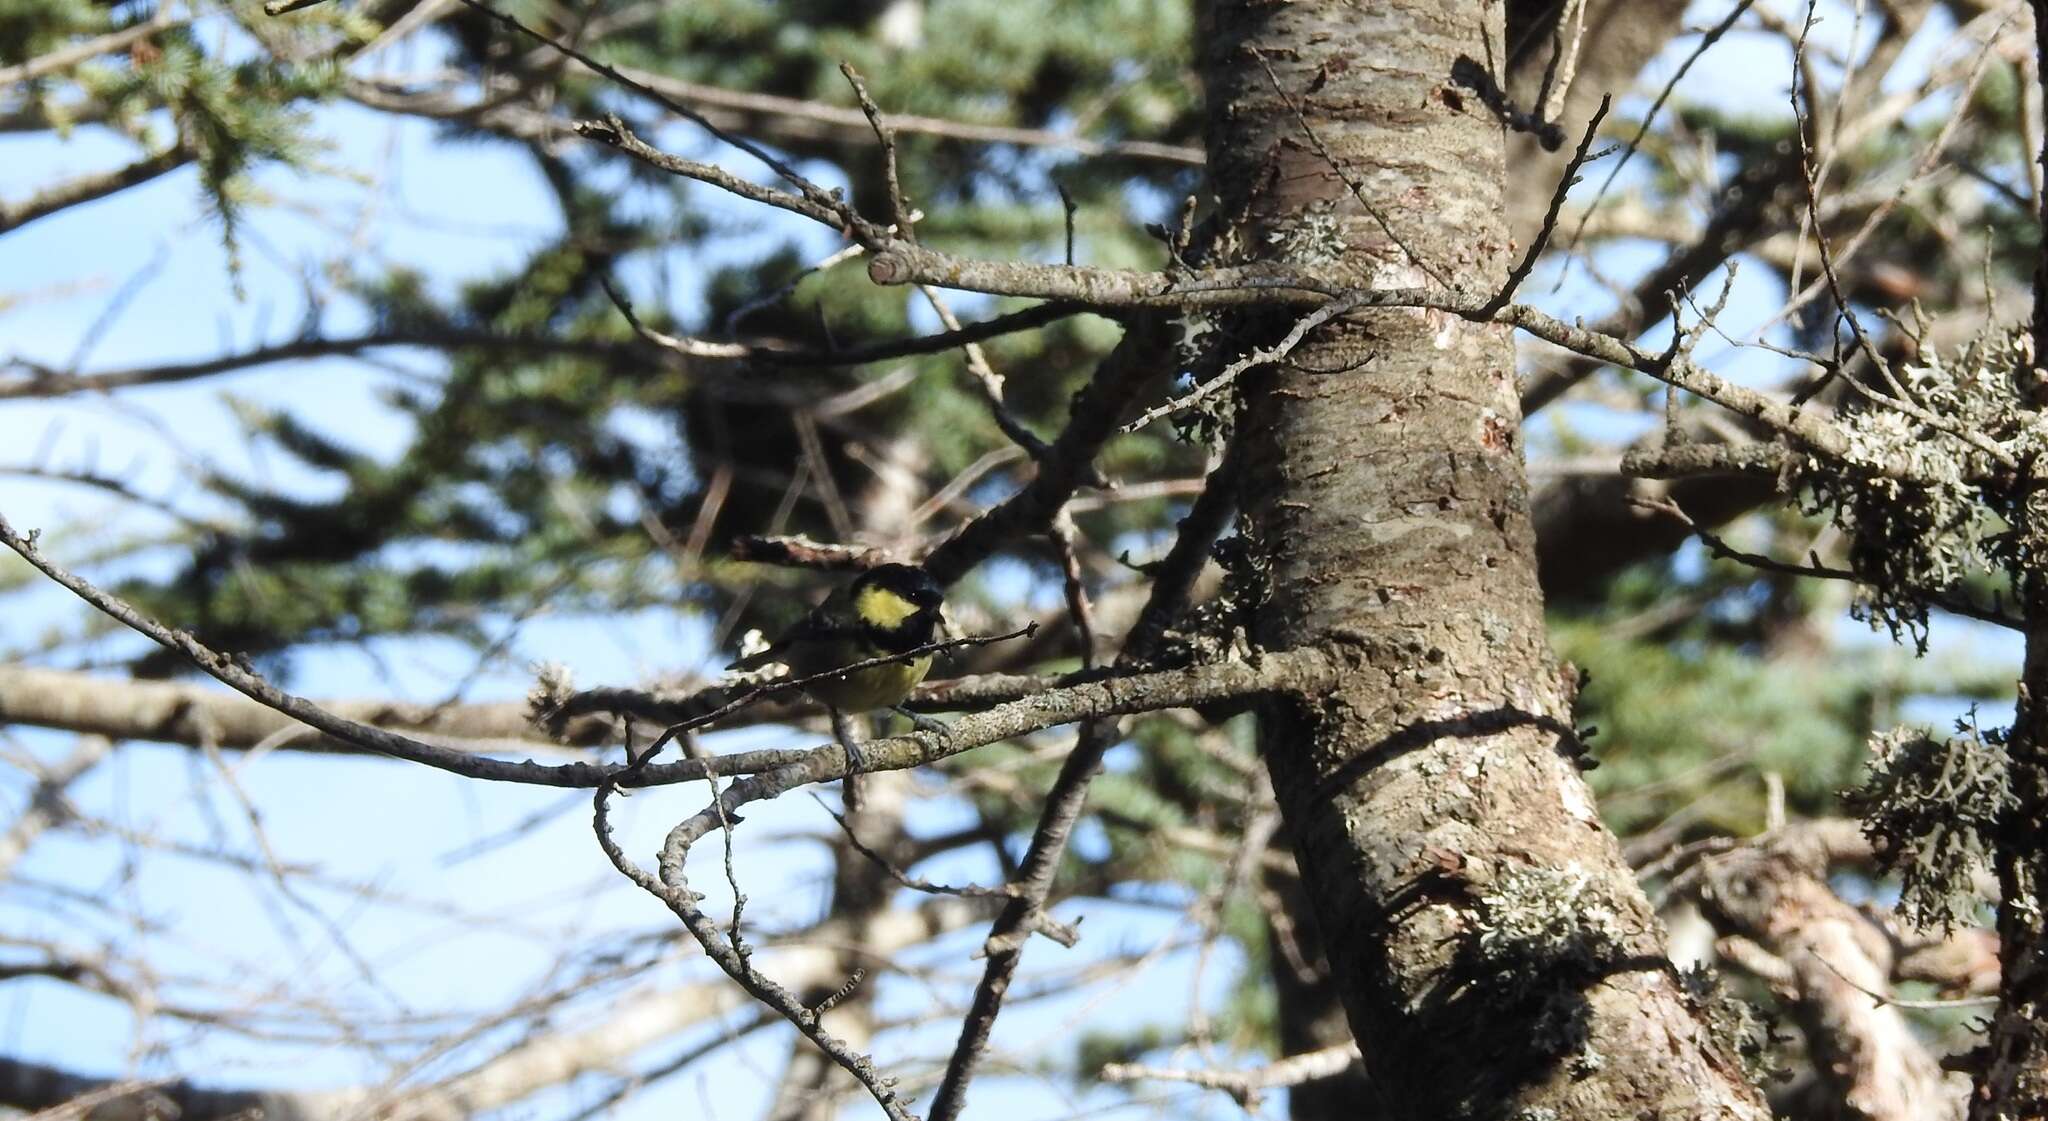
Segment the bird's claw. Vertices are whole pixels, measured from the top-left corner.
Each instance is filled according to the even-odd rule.
[[[908,719],[916,731],[928,732],[946,736],[950,734],[950,726],[929,716],[915,712],[901,706],[892,706],[892,711]]]

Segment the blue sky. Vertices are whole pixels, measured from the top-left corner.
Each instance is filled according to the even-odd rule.
[[[20,874],[127,901],[165,924],[152,952],[164,969],[280,977],[355,1005],[433,1010],[484,1009],[549,981],[553,934],[574,929],[618,939],[674,928],[666,911],[618,880],[589,838],[587,806],[551,791],[478,785],[397,764],[277,753],[230,761],[280,860],[458,908],[471,917],[450,923],[396,908],[359,908],[344,891],[306,888],[302,907],[248,876],[168,853],[130,857],[107,843],[60,831],[42,841]],[[264,171],[256,179],[277,201],[250,218],[239,298],[189,170],[0,238],[0,316],[0,353],[68,365],[94,333],[82,370],[202,357],[290,337],[306,312],[301,279],[355,238],[347,259],[367,272],[385,262],[416,266],[444,286],[512,265],[550,232],[551,198],[524,161],[485,145],[444,143],[429,126],[335,106],[318,117],[340,176]],[[405,445],[403,422],[376,398],[395,376],[360,362],[333,358],[96,398],[0,402],[0,464],[109,472],[202,516],[219,513],[181,482],[187,455],[313,492],[332,484],[245,443],[227,396],[294,410],[382,455]],[[142,1041],[121,1005],[58,985],[12,983],[0,989],[0,1051],[104,1074],[191,1071],[218,1085],[346,1086],[380,1074],[344,1054],[174,1029]],[[89,814],[207,846],[253,852],[243,809],[211,764],[180,748],[126,748],[73,791]],[[542,656],[574,666],[579,684],[628,683],[706,663],[702,626],[665,611],[621,618],[541,617],[526,624],[502,667],[474,683],[471,698],[517,697],[528,684],[523,665]],[[1099,1003],[1069,997],[1017,1009],[1003,1019],[999,1042],[1059,1058],[1080,1030],[1185,1021],[1193,978],[1191,955],[1174,954]],[[832,827],[810,798],[790,798],[756,813],[743,833],[740,869],[756,922],[799,921],[823,904],[821,847],[772,837]],[[295,683],[310,695],[440,698],[471,668],[463,652],[443,642],[379,643],[376,660],[354,651],[313,651],[298,661]],[[0,476],[0,509],[18,526],[71,527],[51,547],[69,557],[151,519],[88,490]],[[644,1094],[622,1112],[630,1117],[695,1107],[714,1117],[757,1117],[763,1089],[735,1069],[777,1073],[788,1050],[780,1029],[738,1045],[740,1068],[724,1060]],[[18,198],[51,179],[123,163],[128,146],[88,127],[61,142],[25,135],[0,136],[0,198]],[[1159,942],[1175,924],[1155,907],[1089,902],[1062,915],[1088,918],[1078,950],[1035,944],[1031,962],[1059,968]],[[1754,76],[1784,73],[1780,49],[1738,33],[1694,68],[1681,92],[1781,107],[1784,93]],[[0,899],[0,934],[119,945],[136,935],[30,891]],[[981,1084],[976,1111],[1008,1120],[1053,1117],[1116,1100],[1021,1074]],[[638,794],[618,810],[628,851],[648,855],[666,826],[703,804],[704,788]],[[77,625],[82,609],[53,589],[9,596],[0,646],[27,647],[47,627]],[[1776,307],[1783,292],[1750,269],[1724,322],[1735,335]],[[979,933],[970,930],[915,956],[961,989]],[[517,841],[456,863],[448,855],[551,808],[560,812]],[[882,988],[885,1015],[911,1015],[930,1001],[919,982],[892,979]],[[948,1021],[893,1039],[883,1055],[939,1052],[953,1029]],[[65,664],[131,653],[137,640],[118,634],[66,649]],[[923,870],[935,880],[993,880],[992,861],[968,858]],[[48,758],[66,749],[67,738],[18,729],[0,740]],[[565,1116],[596,1083],[527,1105],[525,1116]],[[1652,260],[1649,248],[1620,246],[1602,256],[1602,269],[1623,274]],[[364,986],[328,926],[373,965],[391,995]],[[340,301],[322,314],[323,330],[343,334],[361,326],[360,310]],[[1163,1111],[1234,1113],[1228,1101],[1178,1093]],[[763,728],[712,740],[714,747],[791,742],[787,732]],[[1594,319],[1591,290],[1578,284],[1544,301]],[[401,47],[373,64],[400,70],[432,63],[424,48]],[[1211,966],[1200,998],[1213,1001],[1235,968],[1227,959]],[[1748,351],[1737,369],[1747,379],[1773,376],[1777,362]],[[11,811],[26,784],[13,772],[0,778],[0,799]],[[702,975],[701,960],[659,966],[663,979]],[[390,361],[431,372],[431,356],[387,351]],[[695,881],[716,899],[723,886],[707,861]],[[676,259],[679,275],[703,275],[717,260]],[[822,257],[831,235],[804,231]],[[1652,68],[1668,75],[1687,44]],[[680,129],[662,139],[674,148],[693,143]],[[777,235],[797,227],[769,216]],[[1822,34],[1847,34],[1839,17]]]
[[[279,860],[494,918],[450,923],[395,908],[361,908],[343,891],[308,888],[297,894],[319,920],[261,880],[199,860],[145,853],[134,867],[119,847],[63,831],[46,836],[20,873],[120,898],[164,925],[150,952],[162,969],[212,975],[245,961],[249,977],[291,976],[294,989],[389,1013],[394,994],[412,1011],[484,1011],[549,983],[557,932],[577,930],[619,938],[678,929],[662,907],[620,880],[590,840],[587,801],[554,791],[479,786],[428,770],[277,752],[241,767],[238,778]],[[441,144],[430,127],[338,107],[321,113],[333,165],[367,171],[376,185],[271,169],[257,181],[288,205],[262,210],[248,221],[239,300],[190,173],[178,173],[10,234],[0,251],[0,294],[35,297],[0,317],[0,352],[65,365],[100,324],[82,370],[192,359],[289,338],[306,312],[301,283],[368,214],[373,232],[351,262],[367,271],[384,262],[417,267],[445,286],[511,266],[553,231],[532,216],[553,214],[552,200],[525,163],[486,146]],[[316,493],[333,484],[243,441],[228,396],[295,410],[375,453],[394,454],[408,439],[402,420],[376,399],[393,375],[350,360],[309,361],[99,399],[9,402],[0,411],[0,462],[113,474],[196,515],[218,514],[181,482],[186,456]],[[189,1071],[214,1084],[345,1087],[383,1076],[351,1055],[171,1029],[134,1057],[135,1025],[119,1003],[34,981],[0,992],[0,1052],[102,1074]],[[88,813],[202,846],[254,852],[243,811],[213,767],[182,748],[126,748],[71,792]],[[540,617],[527,623],[503,667],[474,683],[471,698],[516,697],[528,686],[525,663],[543,656],[574,666],[579,682],[628,684],[705,663],[703,627],[671,612],[619,618]],[[741,835],[740,875],[762,928],[801,921],[823,908],[830,869],[819,844],[770,838],[834,828],[810,798],[793,798],[755,812]],[[309,693],[440,699],[471,667],[452,643],[378,643],[391,674],[357,651],[311,651],[298,659],[293,684]],[[1068,1046],[1077,1015],[1091,1028],[1182,1020],[1191,971],[1185,954],[1143,973],[1144,1002],[1051,1000],[1014,1009],[999,1039]],[[720,1060],[634,1099],[625,1116],[703,1104],[716,1116],[757,1117],[788,1048],[779,1028],[738,1044],[740,1069]],[[90,552],[95,535],[151,521],[80,488],[6,478],[3,510],[19,526],[75,527],[52,543],[62,555]],[[69,140],[0,138],[0,197],[17,197],[50,178],[112,166],[129,157],[126,146],[84,129]],[[1156,943],[1171,926],[1154,908],[1089,905],[1090,937],[1075,952],[1040,943],[1033,957],[1059,969]],[[28,893],[0,902],[0,932],[82,946],[131,944],[135,935]],[[618,805],[619,833],[629,852],[650,856],[668,825],[702,805],[705,788],[643,793]],[[991,1078],[978,1098],[1006,1118],[1068,1114],[1078,1091],[1033,1077]],[[9,645],[84,617],[59,594],[10,596]],[[957,999],[980,935],[970,929],[908,957],[949,975]],[[592,1080],[522,1106],[527,1115],[563,1116],[609,1085]],[[884,1016],[915,1016],[930,1004],[922,984],[890,981],[882,986]],[[453,864],[446,857],[550,810],[554,816],[519,840]],[[953,1029],[938,1023],[891,1041],[896,1054],[941,1054]],[[103,661],[137,649],[129,635],[68,647],[66,660]],[[992,860],[935,863],[925,874],[957,881],[996,879]],[[761,729],[710,738],[714,749],[791,742],[787,731]],[[423,1073],[454,1072],[510,1041],[501,1031]],[[17,729],[14,741],[45,758],[62,753],[69,738]],[[324,927],[331,922],[391,992],[374,991]],[[363,317],[344,300],[323,313],[323,331],[356,331]],[[662,966],[639,980],[670,983],[707,972],[695,958]],[[781,236],[797,231],[829,253],[831,237],[770,217],[764,224]],[[710,862],[695,877],[719,908],[728,893]],[[1233,974],[1227,954],[1209,970],[1209,997]],[[412,369],[433,370],[428,355],[384,352]],[[958,825],[941,809],[920,822],[934,833]],[[18,805],[24,781],[9,775],[10,802]],[[687,275],[717,261],[675,261]],[[126,286],[118,318],[102,318]],[[653,1059],[691,1041],[650,1048]]]

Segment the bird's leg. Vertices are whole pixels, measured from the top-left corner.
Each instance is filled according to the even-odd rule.
[[[943,734],[949,733],[950,729],[948,725],[931,717],[912,711],[901,705],[891,706],[891,711],[903,716],[909,720],[915,730]]]
[[[866,760],[859,746],[853,722],[847,715],[835,707],[827,707],[835,738],[847,756],[849,770],[842,780],[842,800],[849,818],[858,813],[860,806],[860,800],[856,775],[866,767]]]
[[[835,738],[846,754],[851,770],[857,772],[865,769],[866,763],[864,754],[860,748],[853,722],[848,715],[835,708],[828,708],[832,727]]]

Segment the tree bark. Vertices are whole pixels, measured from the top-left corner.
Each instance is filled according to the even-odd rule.
[[[1262,713],[1261,738],[1346,1009],[1377,1097],[1364,1112],[1387,1117],[1766,1117],[1762,1100],[1686,999],[1658,926],[1573,764],[1570,702],[1545,637],[1518,426],[1513,347],[1506,331],[1417,310],[1356,315],[1317,332],[1288,362],[1242,380],[1241,438],[1248,439],[1247,534],[1268,585],[1253,637],[1266,650],[1324,644],[1349,665],[1337,687],[1312,698],[1276,702]],[[1210,107],[1209,160],[1215,190],[1241,256],[1325,267],[1336,281],[1390,286],[1448,282],[1477,293],[1499,286],[1512,256],[1503,218],[1503,130],[1479,100],[1450,81],[1454,64],[1503,58],[1500,8],[1479,1],[1358,5],[1311,0],[1289,4],[1215,3],[1205,12],[1202,60]],[[1380,217],[1368,216],[1324,151],[1357,183]],[[1255,338],[1271,324],[1231,323]]]

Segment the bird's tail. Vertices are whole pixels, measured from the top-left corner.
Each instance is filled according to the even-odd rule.
[[[745,656],[729,663],[727,670],[745,672],[759,669],[780,659],[784,652],[780,647],[770,647]]]

